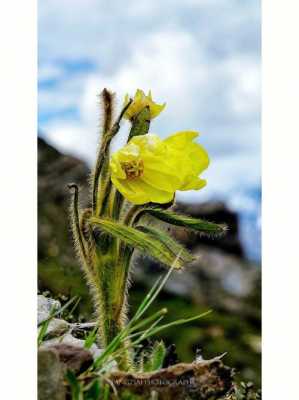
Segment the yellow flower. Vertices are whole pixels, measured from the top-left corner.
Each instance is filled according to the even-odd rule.
[[[209,166],[209,158],[207,153],[201,145],[192,141],[198,136],[198,132],[188,131],[183,131],[174,134],[162,141],[156,134],[150,134],[133,137],[128,144],[112,155],[110,162],[111,174],[111,179],[113,183],[126,199],[135,204],[143,204],[148,202],[163,203],[170,202],[173,198],[176,190],[189,190],[193,189],[198,190],[202,188],[206,185],[206,181],[198,177]]]
[[[162,111],[165,107],[166,104],[160,105],[156,103],[152,100],[151,94],[150,90],[147,96],[145,94],[142,90],[138,89],[137,90],[135,96],[132,103],[126,111],[124,115],[124,118],[131,120],[136,115],[143,109],[147,106],[150,108],[150,113],[151,119],[152,119],[158,116]],[[129,96],[128,93],[125,97],[124,102],[124,106],[128,105],[129,100]]]

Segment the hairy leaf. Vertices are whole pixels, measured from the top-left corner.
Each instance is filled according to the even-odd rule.
[[[178,214],[172,211],[160,209],[161,208],[146,208],[141,212],[149,214],[160,220],[173,225],[180,226],[192,229],[202,233],[221,235],[227,230],[227,226],[214,223],[200,219],[196,218],[189,217],[184,215]]]
[[[182,260],[167,247],[164,243],[150,235],[140,231],[137,229],[110,220],[98,218],[94,216],[90,218],[90,222],[94,227],[98,227],[101,231],[119,239],[128,245],[133,247],[167,265],[172,266],[175,262],[175,268],[179,268],[182,267]]]
[[[147,361],[145,363],[144,361],[143,371],[146,372],[155,371],[161,369],[163,364],[164,359],[166,355],[166,349],[164,344],[162,340],[161,342],[155,342],[151,353],[148,357]]]
[[[153,227],[149,226],[144,226],[140,225],[135,228],[162,242],[174,255],[175,256],[179,256],[182,262],[188,263],[194,260],[194,257],[179,243],[169,235],[167,233]]]

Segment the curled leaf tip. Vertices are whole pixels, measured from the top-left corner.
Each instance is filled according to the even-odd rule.
[[[75,192],[79,190],[78,185],[74,183],[69,183],[68,185],[67,183],[67,188],[71,191]]]

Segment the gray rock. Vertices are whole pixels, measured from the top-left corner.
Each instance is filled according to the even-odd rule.
[[[255,312],[252,308],[248,306],[248,299],[259,285],[260,275],[260,270],[254,265],[235,255],[226,253],[218,249],[211,250],[208,246],[198,245],[192,251],[195,261],[191,263],[182,271],[175,271],[170,277],[163,290],[171,295],[180,296],[190,299],[194,303],[225,309],[229,312],[236,312],[244,316]],[[146,259],[136,257],[135,262],[136,265],[142,262],[142,268],[136,267],[134,270],[134,280],[140,284],[146,283],[150,288],[163,271],[158,264]]]
[[[47,338],[59,337],[68,332],[70,328],[70,324],[64,320],[56,318],[53,318],[49,323],[46,333]]]
[[[212,252],[201,246],[195,248],[193,255],[198,256],[198,260],[194,262],[194,273],[196,270],[201,274],[205,274],[206,277],[218,287],[218,291],[221,290],[228,295],[235,296],[239,298],[245,298],[252,293],[259,275],[258,269],[253,265],[251,265],[247,262],[233,255],[228,254],[216,249]]]
[[[61,344],[65,344],[73,346],[80,348],[84,348],[84,340],[78,339],[74,337],[69,333],[66,334],[59,338],[55,338],[48,340],[46,340],[43,344],[43,346],[49,347],[54,345]],[[96,344],[93,344],[89,349],[94,359],[98,357],[102,354],[103,350],[98,348]]]
[[[66,334],[59,338],[54,338],[43,342],[42,347],[49,348],[60,344],[64,344],[72,346],[79,348],[84,349],[84,340],[78,339],[74,337],[69,333]],[[94,360],[95,360],[102,354],[103,350],[99,348],[96,344],[94,344],[88,349],[92,355],[93,359]],[[117,363],[113,360],[111,360],[111,362],[107,368],[107,370],[112,371],[117,370]]]
[[[49,317],[51,309],[54,308],[58,310],[62,307],[59,301],[50,298],[46,298],[46,297],[42,295],[38,295],[38,324]]]
[[[52,309],[58,310],[62,307],[59,301],[46,297],[42,295],[38,295],[38,324],[50,317],[50,313]],[[70,324],[62,319],[56,318],[52,318],[49,322],[46,333],[46,337],[49,338],[57,337],[61,336],[70,330]]]
[[[63,368],[59,360],[58,354],[56,350],[48,348],[43,348],[38,350],[38,400],[65,400],[65,389],[63,384],[63,380],[64,374]]]
[[[84,371],[90,367],[93,363],[93,358],[91,353],[89,350],[81,348],[77,346],[73,346],[68,344],[60,343],[61,344],[53,345],[49,349],[55,349],[58,354],[60,362],[63,364],[66,370],[72,370],[76,374],[80,373]]]
[[[41,345],[41,349],[54,349],[53,345],[54,346],[58,346],[62,345],[71,346],[76,350],[81,349],[85,350],[84,345],[85,341],[80,339],[75,338],[71,333],[74,329],[75,332],[76,327],[93,327],[95,323],[75,324],[71,324],[66,321],[62,319],[56,318],[52,318],[49,323],[46,332],[45,339]],[[42,295],[38,295],[38,321],[39,323],[46,319],[50,316],[50,310],[54,307],[57,309],[61,308],[60,302],[46,297]],[[99,349],[95,342],[88,350],[92,356],[93,360],[95,360],[102,354],[103,350]],[[112,361],[111,367],[116,367],[116,363]]]

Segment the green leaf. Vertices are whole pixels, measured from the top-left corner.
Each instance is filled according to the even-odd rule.
[[[100,383],[98,379],[95,379],[88,387],[88,388],[85,392],[84,396],[84,400],[93,400],[100,399],[101,392],[101,388]]]
[[[178,214],[172,211],[155,208],[145,208],[141,213],[146,213],[151,215],[158,219],[170,224],[184,227],[192,229],[202,233],[205,233],[215,235],[219,235],[224,234],[227,229],[226,225],[209,222],[201,219],[189,217],[184,215]]]
[[[148,332],[143,338],[143,339],[147,339],[147,338],[157,334],[159,332],[174,326],[177,326],[195,321],[208,315],[213,311],[211,310],[209,310],[201,314],[188,318],[184,318],[177,320],[174,321],[164,325],[156,327]]]
[[[49,322],[50,324],[50,319],[48,319],[41,325],[38,334],[38,339],[37,341],[39,347],[42,343],[46,334],[48,328]]]
[[[144,364],[143,371],[146,372],[154,371],[158,370],[162,368],[164,359],[166,355],[166,349],[164,344],[162,340],[161,342],[155,342],[153,349],[150,355],[147,360]]]
[[[194,258],[184,247],[165,232],[150,226],[142,226],[140,225],[135,228],[147,234],[157,240],[162,242],[169,250],[175,256],[179,255],[180,259],[183,263],[188,263],[194,260]]]
[[[66,379],[70,385],[72,397],[72,400],[83,400],[83,389],[81,384],[77,379],[75,375],[71,370],[67,370],[66,374],[65,375]]]
[[[133,247],[165,264],[169,266],[173,266],[180,269],[183,265],[182,260],[167,247],[164,243],[150,235],[149,235],[134,228],[124,225],[120,223],[105,219],[101,219],[94,216],[90,218],[90,222],[94,227],[98,227],[102,231],[114,237],[119,239],[128,245]]]
[[[96,325],[93,329],[88,335],[85,339],[84,344],[84,348],[86,349],[90,349],[93,344],[95,343],[97,336],[98,329],[98,325]]]
[[[40,346],[44,340],[45,337],[47,333],[48,327],[50,322],[54,317],[57,313],[56,307],[55,304],[53,304],[50,311],[49,316],[48,318],[40,322],[38,326],[39,328],[38,334],[38,338],[37,343],[38,341],[38,346]]]
[[[105,384],[104,389],[103,400],[109,400],[110,394],[110,386],[107,384]]]

